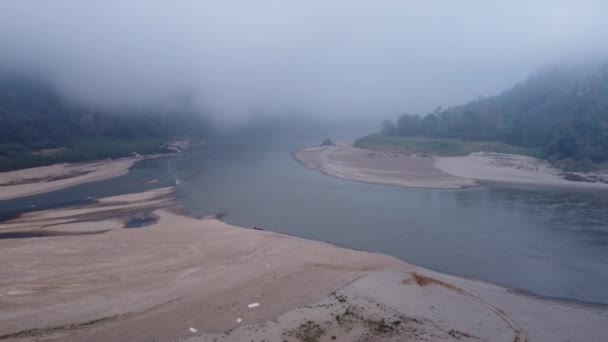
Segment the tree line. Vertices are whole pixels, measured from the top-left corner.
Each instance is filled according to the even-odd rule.
[[[495,96],[475,100],[463,105],[446,109],[438,108],[433,112],[423,116],[408,114],[400,115],[396,122],[385,120],[381,131],[387,135],[435,137],[440,138],[453,138],[471,141],[498,141],[514,145],[528,147],[541,147],[549,159],[558,160],[567,159],[600,163],[608,160],[608,63],[582,67],[557,67],[537,72],[521,83]]]
[[[208,125],[199,114],[185,110],[163,111],[164,112],[145,111],[97,109],[74,104],[67,101],[55,91],[53,87],[41,80],[18,76],[9,77],[0,75],[0,144],[16,144],[33,148],[49,148],[68,145],[85,138],[105,137],[124,138],[167,138],[180,135],[197,136],[204,135]]]
[[[179,137],[204,138],[210,130],[210,124],[200,115],[186,105],[169,110],[152,109],[148,110],[93,108],[75,104],[62,97],[52,86],[41,79],[19,75],[0,74],[0,170],[7,170],[44,165],[60,162],[74,162],[107,158],[128,156],[133,152],[143,154],[164,152],[163,145],[167,140]],[[62,147],[62,152],[51,155],[42,155],[39,151]]]

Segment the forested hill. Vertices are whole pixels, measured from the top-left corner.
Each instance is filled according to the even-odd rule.
[[[423,117],[408,114],[400,115],[396,124],[386,120],[382,128],[384,133],[390,135],[454,138],[472,141],[497,141],[520,146],[541,148],[549,159],[560,160],[591,161],[595,163],[608,161],[608,63],[589,67],[560,67],[536,73],[523,82],[498,95],[479,99],[463,105],[444,110],[438,109]]]
[[[209,126],[199,114],[183,109],[187,106],[169,111],[119,110],[103,110],[76,105],[66,100],[47,83],[39,79],[12,75],[0,74],[0,170],[4,170],[49,164],[54,162],[90,160],[111,157],[119,157],[128,155],[132,152],[145,153],[161,152],[161,145],[169,139],[185,136],[199,138],[204,136]],[[40,151],[60,148],[60,153],[45,153]]]

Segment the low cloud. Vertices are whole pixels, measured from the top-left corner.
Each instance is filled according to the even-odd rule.
[[[447,106],[464,102],[478,95],[492,95],[521,80],[537,68],[556,63],[585,61],[604,57],[608,52],[608,17],[608,3],[604,1],[458,1],[268,1],[53,1],[3,0],[0,4],[0,69],[39,74],[49,78],[69,99],[91,106],[163,106],[177,98],[185,98],[200,112],[230,121],[258,114],[304,113],[321,117],[344,118],[384,117],[404,112],[427,112],[439,105]]]

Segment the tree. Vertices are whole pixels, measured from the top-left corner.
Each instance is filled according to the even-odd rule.
[[[417,135],[421,132],[419,132],[421,124],[421,118],[417,115],[406,114],[401,115],[398,119],[397,124],[397,130],[400,135],[407,136]]]
[[[397,128],[393,121],[389,120],[384,120],[382,125],[382,129],[381,132],[386,135],[393,135],[397,134]]]
[[[521,83],[498,95],[472,101],[468,103],[443,110],[439,107],[421,119],[418,115],[404,114],[397,119],[395,134],[403,136],[422,136],[471,140],[498,141],[514,145],[537,148],[547,153],[548,157],[560,159],[589,160],[598,163],[608,161],[608,63],[586,66],[555,68],[537,73]],[[385,123],[382,132],[392,132],[390,125]]]
[[[430,137],[432,137],[438,134],[439,126],[438,128],[439,122],[439,120],[436,114],[429,114],[422,119],[421,127],[421,131],[422,135]]]

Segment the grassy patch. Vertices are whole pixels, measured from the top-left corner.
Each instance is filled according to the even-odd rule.
[[[341,295],[335,295],[336,300],[340,303],[343,303],[347,302],[347,296]]]
[[[594,163],[589,160],[581,160],[565,159],[560,160],[553,160],[552,163],[554,166],[565,171],[582,172],[589,172],[608,171],[608,162],[598,163]]]
[[[396,329],[396,327],[400,324],[393,325],[389,323],[386,322],[384,318],[383,318],[379,320],[371,320],[371,319],[367,321],[366,322],[369,327],[371,331],[381,335],[393,333]]]
[[[112,158],[117,158],[130,156],[134,152],[141,154],[152,154],[165,152],[169,152],[161,147],[165,141],[160,139],[132,139],[110,138],[97,138],[91,139],[79,140],[52,154],[44,155],[37,150],[29,149],[24,146],[13,144],[0,145],[0,171],[12,170],[53,164],[67,162],[82,162]]]
[[[441,156],[460,156],[467,155],[473,152],[489,152],[525,155],[541,158],[545,156],[540,148],[529,148],[510,145],[498,142],[466,141],[455,139],[447,139],[420,137],[389,136],[377,133],[366,136],[356,140],[355,145],[357,147],[382,150],[387,152],[392,151],[400,153],[418,153]]]
[[[300,341],[305,342],[317,342],[321,336],[325,335],[325,330],[318,324],[312,321],[308,321],[305,323],[300,325],[294,332],[295,337]]]

